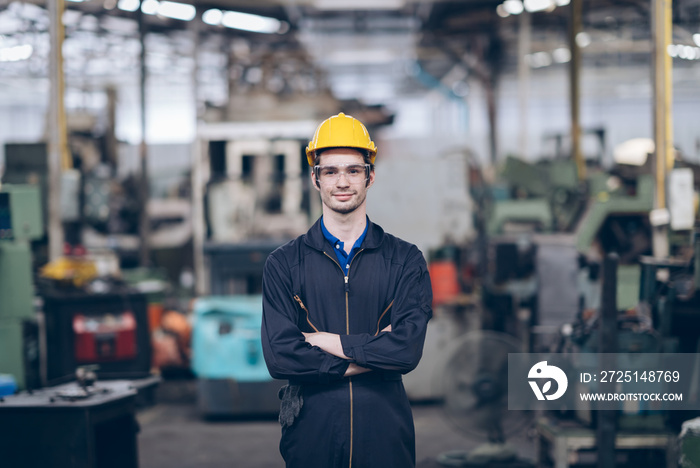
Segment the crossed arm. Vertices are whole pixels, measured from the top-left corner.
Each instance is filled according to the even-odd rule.
[[[317,332],[313,333],[303,333],[306,342],[323,350],[328,353],[343,359],[349,360],[350,358],[344,354],[344,353],[339,335],[326,332]],[[351,362],[344,375],[345,377],[349,377],[371,371],[370,370]],[[391,332],[391,325],[386,326],[381,332]]]

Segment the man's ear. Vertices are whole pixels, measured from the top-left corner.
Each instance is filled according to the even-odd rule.
[[[320,184],[315,175],[315,172],[312,168],[311,175],[312,184],[317,191],[320,191]]]
[[[373,185],[375,178],[375,173],[374,169],[371,169],[370,171],[369,178],[366,183],[366,188],[368,188],[372,185]]]

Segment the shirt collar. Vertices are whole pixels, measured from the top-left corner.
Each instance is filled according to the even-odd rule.
[[[327,230],[323,221],[323,217],[320,218],[320,224],[323,235],[330,244],[334,246],[338,244],[344,245],[342,241],[341,241]],[[370,222],[368,216],[366,219],[366,224],[365,228],[363,232],[359,237],[353,246],[353,249],[357,248],[361,245],[365,238],[367,233]]]
[[[324,251],[328,243],[322,231],[321,224],[322,224],[322,220],[320,216],[303,237],[304,243],[317,250]],[[382,228],[378,225],[373,223],[369,220],[363,248],[368,249],[372,249],[380,247],[386,235]]]

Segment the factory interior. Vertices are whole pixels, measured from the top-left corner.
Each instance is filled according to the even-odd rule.
[[[700,468],[700,0],[0,0],[0,468],[268,468],[285,466],[280,451],[279,390],[286,382],[270,377],[261,346],[263,268],[270,252],[309,230],[323,212],[304,151],[321,121],[342,112],[363,122],[377,147],[375,181],[367,194],[367,215],[388,232],[417,246],[425,257],[434,296],[420,364],[402,378],[416,427],[416,467],[568,468]],[[534,381],[514,389],[509,362],[517,354],[547,355],[578,362],[607,353],[642,356],[620,372],[626,376],[651,369],[649,359],[689,363],[682,375],[685,407],[678,409],[625,400],[609,410],[583,404],[514,410],[513,393],[540,399]],[[569,387],[581,388],[583,377],[568,374]]]

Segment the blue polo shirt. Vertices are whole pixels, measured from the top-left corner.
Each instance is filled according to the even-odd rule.
[[[321,228],[324,236],[332,246],[338,260],[339,264],[343,269],[345,275],[348,276],[349,266],[353,258],[359,249],[366,235],[369,224],[369,220],[367,219],[365,228],[363,232],[352,247],[350,254],[347,254],[344,249],[344,243],[330,233],[325,226],[322,217],[321,219]]]

